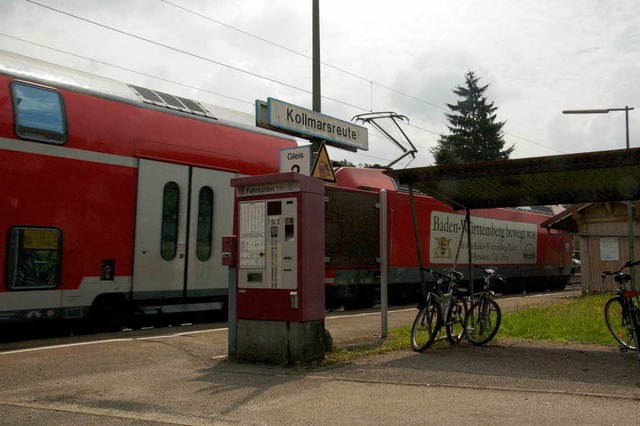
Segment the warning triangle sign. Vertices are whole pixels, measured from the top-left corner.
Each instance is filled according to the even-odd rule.
[[[329,182],[336,183],[336,179],[328,154],[326,147],[323,142],[316,156],[312,169],[311,176]]]

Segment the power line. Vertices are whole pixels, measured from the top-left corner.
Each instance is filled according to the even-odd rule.
[[[268,77],[261,75],[190,52],[143,37],[97,22],[73,14],[32,0],[25,0],[32,4],[97,26],[127,36],[158,46],[205,61],[245,74],[309,94],[311,91]],[[219,21],[213,19],[189,9],[175,4],[167,0],[160,0],[169,5],[200,17],[251,37],[309,59],[309,56]],[[330,67],[359,79],[366,81],[388,90],[447,112],[444,108],[393,88],[374,82],[356,74],[323,62],[323,65]],[[89,59],[96,62],[155,78],[169,82],[242,102],[247,102],[228,96],[219,94],[172,81],[99,61],[94,59]],[[368,111],[367,109],[350,103],[326,96],[321,98],[362,111]],[[555,149],[516,135],[510,134],[512,136],[557,152],[562,152]],[[410,126],[432,134],[440,135],[441,134],[414,125]],[[87,59],[81,56],[62,51],[61,52]],[[39,45],[54,50],[58,50],[44,45]],[[8,35],[2,34],[9,37],[16,38]]]
[[[87,19],[59,9],[30,0],[25,0],[28,2],[33,4],[50,10],[100,27],[124,35],[158,46],[180,53],[208,62],[239,72],[263,79],[277,84],[307,93],[311,93],[311,91],[268,77],[259,75],[243,69],[193,53],[143,37]]]
[[[292,49],[264,38],[248,32],[233,26],[199,13],[188,8],[176,4],[167,0],[159,0],[165,3],[188,13],[190,13],[204,19],[215,23],[242,34],[258,40],[302,57],[312,60],[312,56],[303,53]],[[370,80],[351,72],[325,62],[321,62],[322,65],[336,70],[352,76],[361,80],[369,82]]]
[[[564,151],[558,150],[552,147],[533,141],[528,139],[508,132],[503,132],[506,134],[532,144],[537,145],[542,147],[562,154],[567,153]]]
[[[309,90],[305,89],[268,77],[255,73],[218,61],[168,45],[131,33],[75,15],[71,13],[63,11],[47,5],[42,4],[32,0],[25,0],[33,4],[50,10],[100,27],[109,30],[161,47],[183,54],[233,70],[245,74],[255,77],[299,91],[309,94],[313,93]],[[323,96],[321,98],[331,101],[362,111],[367,111],[367,109],[331,97]]]
[[[308,59],[312,61],[312,57],[310,56],[264,38],[248,32],[234,26],[230,25],[197,12],[191,9],[176,4],[167,0],[159,0],[169,5],[191,14],[195,15],[203,19],[210,21],[247,36],[297,55]],[[325,62],[321,62],[322,65],[336,70],[356,78],[396,93],[441,110],[446,111],[443,107],[437,105],[414,96],[382,84],[373,81],[367,78],[344,69]]]
[[[116,65],[96,59],[76,54],[63,50],[31,41],[0,32],[0,35],[26,43],[44,48],[72,56],[78,58],[90,61],[118,69],[137,74],[147,77],[163,81],[183,87],[200,91],[222,97],[235,101],[246,103],[250,105],[254,105],[254,103],[230,96],[185,84],[172,80],[124,67]]]
[[[202,14],[183,6],[178,5],[168,0],[159,0],[165,3],[176,8],[222,26],[247,36],[294,54],[312,60],[311,56],[279,44],[236,27]],[[325,62],[320,62],[325,66],[336,70],[361,80],[414,100],[448,113],[450,111],[440,106],[396,89],[373,81],[369,79],[344,69]],[[562,152],[550,147],[546,146],[530,140],[526,138],[505,132],[505,133],[528,142],[558,152]],[[412,125],[408,125],[420,130],[440,136],[440,133]]]

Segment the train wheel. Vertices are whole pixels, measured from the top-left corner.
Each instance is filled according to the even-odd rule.
[[[132,318],[125,302],[123,298],[114,295],[96,298],[89,312],[89,320],[92,327],[99,331],[119,331],[131,323]]]

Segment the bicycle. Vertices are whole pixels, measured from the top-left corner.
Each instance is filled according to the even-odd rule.
[[[484,283],[482,291],[473,295],[475,299],[471,305],[464,321],[464,332],[465,336],[470,343],[477,346],[485,345],[494,338],[497,333],[501,323],[501,310],[499,305],[493,298],[494,293],[491,289],[498,281],[506,284],[506,281],[501,275],[497,274],[495,270],[478,265],[473,265],[477,268],[481,269],[484,274]]]
[[[637,305],[638,291],[630,288],[631,276],[629,273],[622,273],[623,269],[633,267],[640,264],[640,260],[633,262],[626,262],[619,270],[611,272],[607,271],[602,272],[603,282],[607,276],[613,275],[615,281],[620,285],[615,290],[615,295],[606,302],[604,309],[605,321],[610,332],[616,341],[620,344],[619,349],[622,353],[631,350],[636,350],[640,360],[640,345],[638,339],[640,336],[640,309]]]
[[[464,322],[468,309],[468,304],[465,296],[466,290],[459,285],[463,277],[462,273],[452,270],[448,275],[426,268],[422,269],[434,276],[435,280],[427,294],[424,301],[417,306],[418,313],[412,326],[411,335],[411,344],[414,351],[422,352],[433,344],[444,324],[447,338],[452,345],[458,343],[464,335]],[[443,320],[443,309],[445,313]]]

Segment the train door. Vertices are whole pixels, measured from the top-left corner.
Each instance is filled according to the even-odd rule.
[[[139,165],[133,283],[133,298],[138,300],[145,299],[170,299],[176,301],[185,297],[222,296],[227,294],[227,268],[221,265],[221,236],[232,233],[233,211],[233,191],[228,182],[236,174],[141,159]]]

